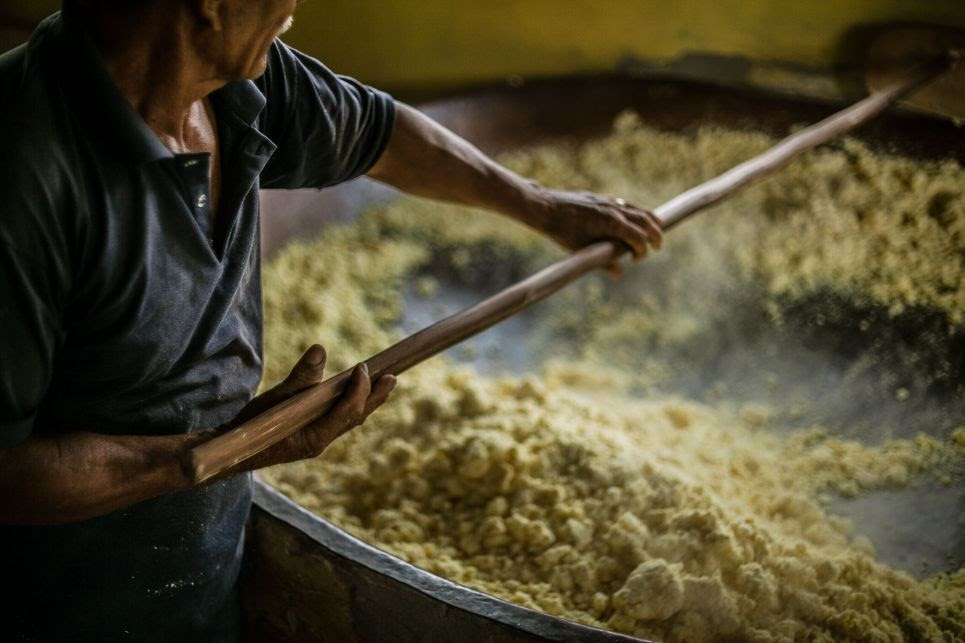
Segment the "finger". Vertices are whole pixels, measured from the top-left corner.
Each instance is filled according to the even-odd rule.
[[[373,385],[371,394],[366,401],[361,422],[363,424],[370,414],[387,401],[396,384],[396,378],[392,375],[384,375],[377,380]]]
[[[615,259],[607,265],[604,269],[609,276],[613,278],[619,278],[623,273],[623,267],[619,259]]]
[[[635,260],[643,259],[646,256],[648,247],[648,238],[643,229],[632,222],[622,212],[617,216],[612,219],[614,227],[613,235],[629,247]]]
[[[289,396],[322,381],[324,377],[324,371],[327,359],[326,351],[319,344],[314,344],[306,351],[294,366],[288,376],[278,385],[273,389],[273,393],[277,393],[284,396]]]
[[[353,371],[348,385],[337,403],[328,414],[338,427],[340,432],[353,427],[360,423],[360,419],[363,415],[366,401],[371,393],[371,384],[367,366],[363,361]]]
[[[615,216],[611,216],[611,234],[629,247],[635,260],[640,260],[646,256],[649,241],[647,231],[628,216],[637,209],[622,198],[616,197],[606,197],[605,202],[609,205]]]
[[[319,345],[312,345],[298,361],[285,379],[251,400],[233,420],[234,425],[247,421],[304,389],[323,380],[326,357],[324,349]]]
[[[635,208],[631,207],[625,214],[639,227],[644,230],[649,244],[653,249],[658,250],[662,247],[663,233],[660,220],[651,212],[643,209]]]
[[[346,432],[361,423],[365,409],[366,402],[371,392],[371,385],[366,364],[361,363],[354,369],[342,394],[334,405],[322,416],[312,422],[291,438],[300,441],[300,446],[295,450],[303,457],[315,457],[323,452],[329,444]]]

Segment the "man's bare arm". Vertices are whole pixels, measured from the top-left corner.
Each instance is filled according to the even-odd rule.
[[[413,108],[398,102],[394,133],[383,155],[368,175],[414,195],[488,209],[506,214],[546,234],[565,247],[573,250],[602,239],[618,240],[629,246],[637,260],[646,255],[648,245],[658,249],[662,239],[659,221],[649,212],[616,198],[584,192],[574,192],[550,189],[520,176],[492,160],[471,144]]]
[[[0,449],[0,524],[39,525],[64,524],[103,515],[150,498],[191,488],[193,482],[182,467],[187,451],[230,426],[187,435],[149,436],[117,436],[78,431],[66,431],[55,434],[34,434],[18,446]],[[392,376],[384,376],[372,384],[364,366],[356,369],[345,393],[330,411],[296,434],[245,462],[227,475],[320,455],[329,444],[345,432],[359,425],[388,398],[395,382]],[[297,392],[322,380],[326,353],[318,346],[312,346],[282,383],[255,399],[243,410],[232,424],[240,423]]]
[[[415,109],[402,103],[396,103],[396,121],[393,135],[384,153],[368,175],[411,194],[439,200],[480,207],[506,213],[534,227],[540,226],[543,214],[543,197],[541,189],[536,183],[525,179],[493,161],[474,146]]]
[[[188,488],[190,484],[179,466],[180,458],[190,445],[203,437],[198,435],[149,436],[117,436],[72,431],[50,435],[34,434],[18,446],[0,450],[0,522],[7,524],[60,524],[91,518],[155,496]]]

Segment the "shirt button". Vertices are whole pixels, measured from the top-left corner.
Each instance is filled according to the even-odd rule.
[[[205,207],[208,199],[206,194],[202,193],[197,198],[196,204],[199,209]]]

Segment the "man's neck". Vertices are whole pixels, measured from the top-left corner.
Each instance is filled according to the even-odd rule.
[[[197,117],[202,100],[209,94],[223,86],[226,81],[215,78],[212,67],[203,60],[194,40],[196,36],[189,16],[135,16],[120,15],[104,17],[91,26],[92,37],[111,78],[147,124],[168,147],[182,148],[171,151],[188,151],[192,137],[191,128]]]

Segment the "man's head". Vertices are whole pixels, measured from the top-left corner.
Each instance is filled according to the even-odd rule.
[[[99,37],[109,40],[132,35],[129,29],[137,30],[147,23],[154,27],[159,25],[184,34],[189,44],[220,79],[226,81],[258,77],[264,72],[269,48],[273,40],[291,26],[294,11],[300,0],[66,0],[66,3],[83,13],[99,30]]]

